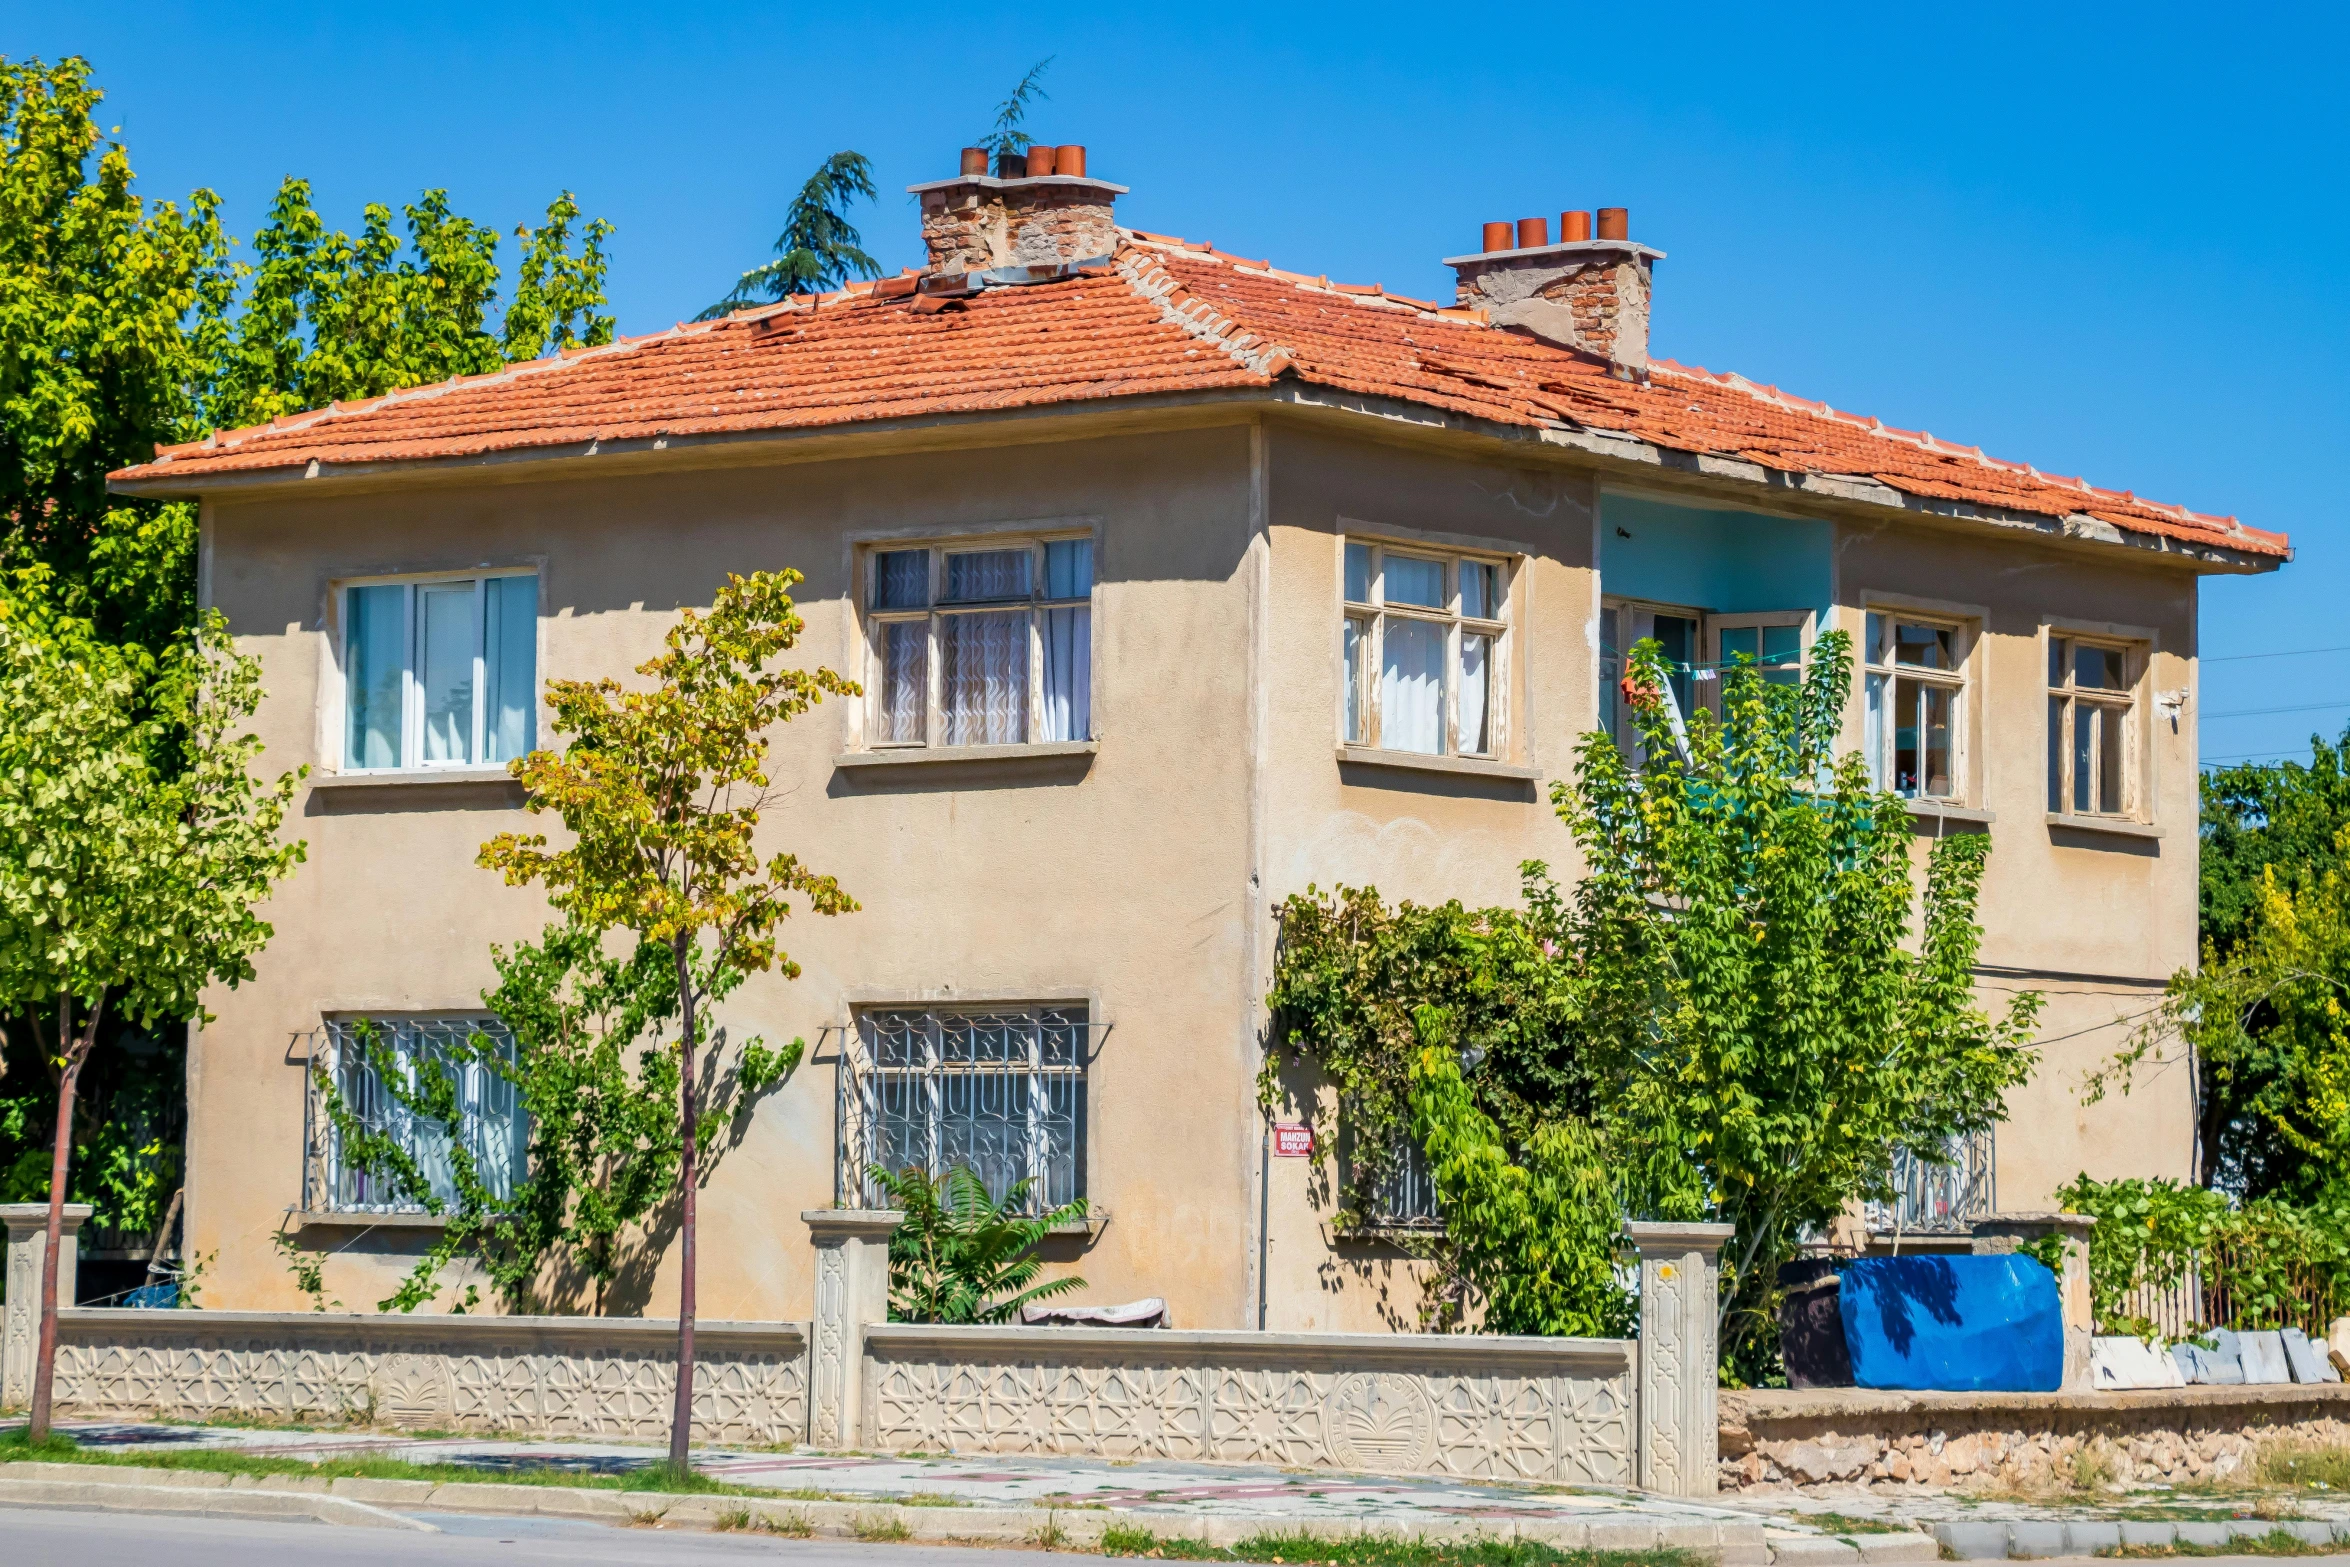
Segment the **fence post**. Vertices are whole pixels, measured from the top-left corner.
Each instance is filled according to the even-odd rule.
[[[809,1353],[809,1444],[819,1449],[857,1446],[862,1439],[863,1328],[887,1320],[889,1279],[887,1242],[904,1216],[901,1211],[869,1209],[820,1209],[803,1211],[815,1252],[815,1301]]]
[[[1735,1230],[1730,1224],[1627,1221],[1625,1229],[1640,1258],[1641,1286],[1636,1402],[1636,1475],[1639,1488],[1674,1495],[1714,1495],[1718,1486],[1718,1254]]]
[[[2007,1213],[1977,1221],[1972,1227],[1974,1255],[2010,1254],[2052,1233],[2062,1236],[2062,1264],[2057,1274],[2064,1329],[2063,1391],[2089,1391],[2092,1387],[2093,1300],[2089,1268],[2089,1239],[2096,1220],[2093,1216],[2058,1212]]]
[[[48,1205],[43,1202],[0,1205],[0,1220],[6,1228],[6,1296],[4,1320],[0,1320],[0,1408],[24,1408],[31,1400],[39,1331],[39,1284],[42,1275]],[[60,1306],[71,1306],[76,1299],[79,1228],[94,1212],[89,1205],[67,1204],[63,1208],[57,1294]]]

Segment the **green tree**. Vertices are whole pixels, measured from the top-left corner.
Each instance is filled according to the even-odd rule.
[[[1495,1122],[1480,1110],[1459,1066],[1451,1018],[1432,1005],[1419,1011],[1423,1046],[1412,1067],[1413,1131],[1425,1154],[1462,1282],[1484,1303],[1483,1328],[1491,1333],[1548,1336],[1617,1336],[1631,1331],[1632,1307],[1611,1266],[1620,1230],[1620,1212],[1609,1176],[1606,1152],[1591,1123],[1574,1114],[1546,1118],[1521,1141],[1516,1157]]]
[[[568,191],[552,202],[539,229],[517,228],[523,248],[519,282],[501,325],[492,321],[500,275],[497,231],[451,211],[445,190],[431,189],[403,209],[405,240],[395,233],[390,209],[378,203],[363,207],[360,236],[328,230],[313,205],[308,181],[290,177],[282,183],[252,246],[254,261],[235,270],[250,280],[235,318],[220,329],[202,416],[213,427],[228,428],[463,375],[482,374],[553,350],[610,342],[614,323],[603,315],[606,221],[590,221],[570,248],[579,209]]]
[[[541,750],[512,764],[532,813],[557,812],[571,840],[552,850],[543,834],[502,833],[483,847],[479,863],[502,872],[509,884],[543,883],[554,907],[583,929],[624,931],[667,949],[676,978],[679,1007],[679,1361],[669,1461],[682,1472],[687,1462],[693,1377],[700,1086],[698,1055],[713,976],[776,970],[789,979],[799,972],[777,941],[795,893],[824,915],[852,911],[857,905],[830,877],[811,872],[787,851],[762,858],[754,835],[773,793],[766,769],[770,730],[806,712],[826,695],[857,696],[861,688],[828,669],[801,670],[779,664],[805,629],[789,595],[796,571],[728,577],[708,614],[685,610],[665,638],[665,651],[637,668],[651,689],[626,689],[614,680],[547,682],[555,730],[573,738],[561,754]]]
[[[1677,728],[1663,701],[1668,672],[1653,641],[1633,652],[1634,750],[1599,732],[1583,739],[1574,783],[1553,785],[1553,801],[1580,843],[1587,871],[1564,906],[1530,865],[1528,908],[1342,921],[1316,899],[1290,902],[1273,999],[1293,1050],[1332,1068],[1345,1091],[1409,1076],[1424,1147],[1443,1108],[1449,1175],[1439,1176],[1446,1254],[1488,1304],[1515,1290],[1514,1321],[1593,1321],[1605,1298],[1556,1259],[1548,1281],[1517,1278],[1528,1236],[1553,1260],[1576,1234],[1612,1248],[1614,1230],[1563,1172],[1576,1160],[1609,1171],[1617,1214],[1734,1223],[1719,1311],[1724,1357],[1750,1381],[1771,1371],[1776,1270],[1806,1227],[1825,1225],[1855,1199],[1888,1197],[1895,1154],[1939,1158],[1949,1139],[1999,1119],[2004,1091],[2028,1074],[2037,995],[2021,996],[1996,1020],[1975,1006],[1969,975],[1981,942],[1974,911],[1989,841],[1976,834],[1939,841],[1927,858],[1918,937],[1913,835],[1904,801],[1872,789],[1861,757],[1832,753],[1851,682],[1848,637],[1821,636],[1799,686],[1781,686],[1744,667],[1724,671],[1721,719],[1701,710]],[[1430,1004],[1461,1069],[1429,1063],[1399,1021],[1425,1035]]]
[[[2174,976],[2163,1003],[2087,1087],[2086,1099],[2130,1090],[2141,1070],[2169,1064],[2189,1044],[2196,1084],[2200,1181],[2250,1201],[2272,1196],[2307,1202],[2345,1178],[2345,1148],[2321,1132],[2338,1121],[2343,1063],[2329,1013],[2350,973],[2350,949],[2342,944],[2350,856],[2350,729],[2332,744],[2313,736],[2310,759],[2212,769],[2203,775],[2200,843],[2201,965]]]
[[[259,665],[236,651],[217,615],[200,625],[199,657],[179,666],[189,677],[160,693],[144,690],[137,660],[48,603],[44,573],[25,570],[0,602],[0,851],[0,1003],[31,1018],[53,1012],[58,1079],[32,1428],[36,1439],[48,1430],[56,1337],[55,1293],[62,1205],[67,1190],[76,1086],[111,1011],[145,1026],[196,1015],[204,986],[252,978],[252,960],[272,931],[254,910],[303,857],[303,844],[280,840],[285,811],[301,774],[288,773],[266,788],[248,771],[262,744],[239,729],[259,705]],[[193,739],[183,766],[167,767],[157,759],[175,725]]]
[[[999,107],[992,127],[978,142],[995,161],[1024,154],[1034,142],[1025,129],[1026,112],[1035,100],[1050,98],[1041,85],[1043,76],[1055,57],[1047,56],[1035,63]]]
[[[905,1217],[889,1241],[892,1320],[944,1324],[1006,1323],[1014,1320],[1024,1306],[1086,1288],[1084,1279],[1071,1276],[1039,1282],[1044,1262],[1036,1247],[1058,1226],[1084,1219],[1088,1204],[1080,1198],[1042,1215],[1024,1214],[1030,1180],[1015,1181],[999,1203],[972,1169],[956,1165],[934,1180],[919,1168],[873,1172],[876,1183]]]
[[[102,135],[95,112],[103,97],[84,59],[0,61],[0,517],[8,565],[48,565],[60,607],[155,658],[188,648],[194,620],[195,507],[108,496],[106,474],[150,459],[158,445],[195,440],[209,432],[611,339],[604,301],[606,222],[577,226],[578,208],[566,192],[536,229],[522,227],[518,284],[497,326],[496,233],[450,211],[445,193],[431,189],[406,209],[406,252],[385,206],[366,207],[359,239],[325,229],[303,180],[284,182],[245,262],[236,261],[217,195],[199,188],[182,203],[140,197],[126,148]]]
[[[2198,1075],[2206,1182],[2248,1200],[2278,1198],[2290,1203],[2350,1202],[2350,919],[2350,822],[2322,850],[2289,867],[2263,864],[2250,891],[2253,898],[2241,933],[2229,945],[2209,944],[2204,965],[2175,974],[2159,1007],[2134,1030],[2126,1047],[2089,1082],[2084,1098],[2093,1103],[2111,1090],[2130,1091],[2139,1072],[2184,1040]]]
[[[197,645],[196,506],[109,496],[106,475],[219,426],[249,422],[610,339],[613,321],[603,313],[606,223],[579,224],[576,203],[565,193],[537,228],[522,227],[516,287],[497,322],[495,236],[428,191],[409,211],[405,254],[383,207],[368,208],[360,240],[325,230],[301,181],[286,182],[245,263],[236,260],[217,196],[200,188],[181,202],[143,200],[124,145],[103,135],[96,114],[102,98],[83,59],[0,61],[0,568],[46,567],[54,606],[120,650],[145,717],[185,714],[167,695],[188,680]],[[177,1122],[184,1089],[173,1028],[141,1029],[110,1017],[75,1101],[73,1200],[93,1201],[106,1221],[146,1229],[177,1179],[178,1147],[152,1133]],[[34,1097],[0,1099],[0,1191],[46,1183],[48,1128]],[[57,1069],[35,1018],[6,1018],[0,1072],[29,1083],[35,1062]],[[160,767],[184,768],[192,738],[176,718],[154,737]]]
[[[775,259],[743,273],[728,295],[701,311],[696,320],[713,320],[748,306],[837,289],[851,277],[879,277],[881,265],[861,247],[861,236],[845,215],[850,202],[875,196],[870,162],[863,154],[848,149],[830,156],[804,183],[787,210],[785,228],[774,243]]]

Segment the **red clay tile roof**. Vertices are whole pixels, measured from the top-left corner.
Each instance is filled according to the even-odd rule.
[[[1644,387],[1546,344],[1486,325],[1483,314],[1302,275],[1161,235],[1130,232],[1111,270],[1060,282],[989,290],[940,312],[918,312],[909,279],[890,280],[443,383],[302,414],[159,451],[155,460],[112,476],[140,484],[283,469],[413,462],[657,438],[795,429],[1168,393],[1268,387],[1284,373],[1335,390],[1399,400],[1499,425],[1613,432],[1678,452],[1733,458],[1788,473],[1870,478],[1910,496],[2059,518],[2085,515],[2123,530],[2276,558],[2290,554],[2285,536],[2088,485],[1724,375],[1659,359]]]

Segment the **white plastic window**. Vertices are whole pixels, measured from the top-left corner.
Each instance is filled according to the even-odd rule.
[[[377,771],[501,765],[535,748],[537,577],[525,573],[352,585],[343,590],[344,771]]]

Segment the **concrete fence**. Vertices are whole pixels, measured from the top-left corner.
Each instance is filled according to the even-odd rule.
[[[804,1215],[817,1258],[814,1322],[699,1322],[694,1423],[697,1440],[875,1450],[1091,1454],[1654,1488],[1678,1494],[1710,1494],[1717,1474],[1712,1368],[1715,1259],[1727,1226],[1633,1226],[1644,1275],[1640,1341],[1506,1337],[935,1326],[886,1322],[889,1213],[821,1209]],[[63,1309],[56,1389],[61,1414],[363,1421],[396,1428],[637,1438],[665,1436],[675,1384],[674,1322],[644,1319]],[[12,1233],[2,1406],[22,1406],[30,1392],[30,1342],[37,1289],[14,1287],[41,1235]]]

